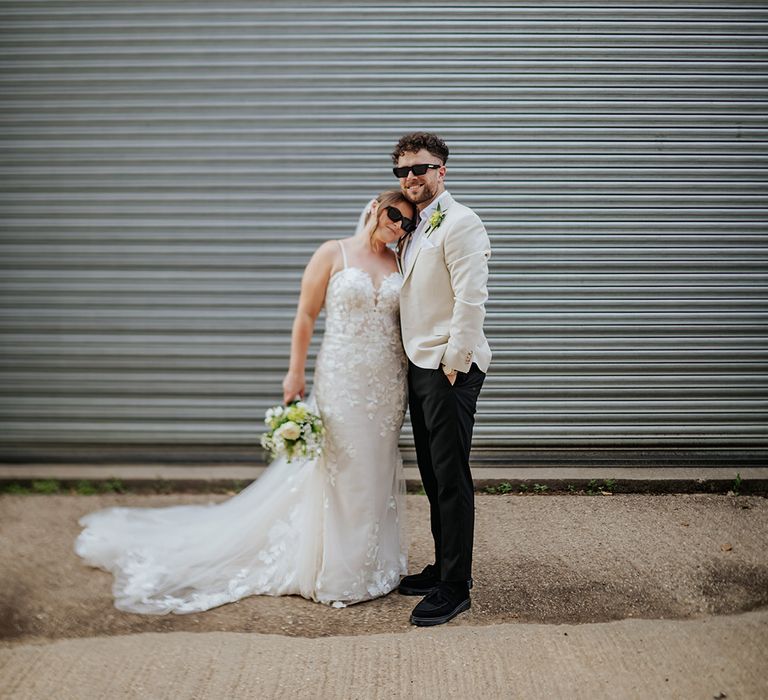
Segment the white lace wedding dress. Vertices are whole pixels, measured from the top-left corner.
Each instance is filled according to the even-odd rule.
[[[153,508],[113,507],[86,514],[78,521],[85,528],[75,542],[75,552],[89,564],[113,573],[115,606],[124,611],[151,614],[199,612],[255,594],[296,595],[338,607],[384,595],[397,586],[406,569],[404,478],[398,440],[406,406],[406,363],[399,332],[399,292],[403,276],[392,272],[376,290],[368,272],[348,265],[344,255],[344,268],[330,277],[326,298],[326,329],[316,363],[313,392],[306,401],[318,409],[327,429],[324,455],[318,459],[288,462],[280,457],[257,480],[225,502]]]

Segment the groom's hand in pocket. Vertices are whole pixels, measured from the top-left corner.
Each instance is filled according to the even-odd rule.
[[[451,385],[455,384],[458,374],[457,370],[448,368],[443,364],[441,367],[446,377]]]

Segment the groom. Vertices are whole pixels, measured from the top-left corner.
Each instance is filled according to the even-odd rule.
[[[420,626],[443,624],[470,607],[471,570],[474,526],[474,493],[469,458],[477,399],[492,356],[483,331],[490,250],[490,242],[480,218],[470,209],[454,200],[444,185],[449,150],[444,141],[434,134],[417,132],[402,137],[392,153],[393,171],[406,198],[416,205],[421,221],[404,246],[400,263],[404,278],[400,300],[402,337],[408,359],[409,407],[420,474],[430,505],[432,533],[435,545],[435,561],[418,574],[403,577],[399,587],[400,594],[425,596],[412,612],[410,622]]]

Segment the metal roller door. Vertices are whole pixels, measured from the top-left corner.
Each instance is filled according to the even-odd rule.
[[[475,209],[485,221],[494,246],[487,330],[495,356],[478,409],[474,459],[513,462],[522,455],[709,451],[727,459],[766,448],[766,84],[768,8],[761,2],[698,3],[558,2],[484,4],[423,1],[413,8],[369,2],[0,2],[0,209],[0,456],[7,460],[114,458],[259,461],[262,412],[279,397],[301,270],[319,241],[351,234],[360,209],[373,193],[394,186],[388,154],[400,134],[417,129],[436,130],[450,145],[448,185],[455,197]]]

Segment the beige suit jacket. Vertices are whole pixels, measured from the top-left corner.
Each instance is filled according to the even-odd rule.
[[[484,334],[485,303],[487,299],[488,263],[491,254],[489,238],[479,217],[469,208],[457,202],[448,194],[439,201],[445,216],[438,228],[424,230],[419,247],[410,258],[408,268],[403,270],[404,279],[400,299],[401,325],[403,343],[407,356],[415,365],[427,369],[438,369],[442,363],[461,372],[467,372],[474,361],[484,373],[489,369],[491,351]]]

